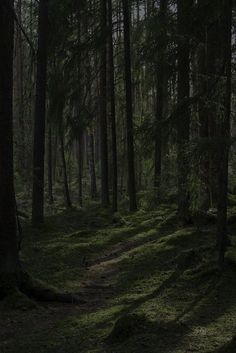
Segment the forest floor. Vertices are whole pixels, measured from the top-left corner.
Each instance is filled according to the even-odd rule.
[[[222,275],[217,271],[214,252],[215,236],[214,225],[181,228],[177,225],[175,207],[164,205],[153,211],[142,211],[123,217],[116,217],[94,204],[84,210],[72,209],[47,218],[45,225],[37,231],[25,223],[22,258],[25,267],[32,275],[48,284],[69,292],[78,293],[86,302],[80,305],[47,303],[43,304],[24,301],[1,304],[0,319],[0,353],[182,353],[186,352],[217,353],[236,353],[236,233],[231,226],[231,237],[233,245],[228,251],[226,265]]]

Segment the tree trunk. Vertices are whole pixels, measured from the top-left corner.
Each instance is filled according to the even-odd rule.
[[[48,35],[48,0],[40,0],[39,5],[38,42],[37,67],[36,90],[35,112],[34,129],[33,163],[33,182],[32,205],[32,222],[35,226],[43,222],[44,218],[44,166],[45,144],[45,121],[46,99],[47,69],[47,57]]]
[[[16,95],[15,99],[16,103],[16,110],[19,126],[19,138],[18,136],[19,142],[18,161],[19,165],[20,171],[25,181],[26,158],[25,147],[25,134],[24,111],[24,98],[23,89],[24,91],[23,84],[23,45],[22,34],[18,25],[16,28],[16,39],[15,43],[16,59]],[[16,8],[19,23],[22,24],[22,1],[18,0],[17,5],[17,10]]]
[[[190,169],[188,152],[190,135],[190,119],[191,115],[189,105],[184,105],[180,112],[179,121],[177,124],[177,157],[178,179],[178,215],[181,223],[188,223],[190,219],[189,210],[189,173]],[[192,0],[178,0],[178,74],[178,104],[180,105],[190,97],[190,43],[189,22],[189,18],[191,14],[192,4],[193,4]]]
[[[51,123],[49,123],[48,134],[48,189],[49,203],[52,204],[53,204],[54,201],[53,196],[53,188],[52,171],[52,134]]]
[[[223,100],[225,113],[223,119],[220,115],[219,137],[220,137],[218,167],[218,193],[217,216],[217,240],[219,251],[219,263],[221,267],[223,265],[226,246],[227,228],[227,216],[228,170],[229,150],[230,128],[231,106],[231,67],[232,53],[231,46],[232,36],[231,32],[232,24],[232,0],[222,0],[221,9],[221,13],[222,15],[220,19],[221,35],[222,42],[221,43],[221,52],[222,56],[221,60],[225,65],[223,81],[224,96]],[[225,83],[224,77],[226,77],[226,81]]]
[[[209,37],[208,32],[206,29],[206,24],[201,22],[199,28],[199,46],[197,54],[197,80],[198,92],[207,92],[208,84],[209,86],[208,68],[207,62]],[[202,152],[199,160],[200,194],[199,205],[200,209],[208,211],[211,203],[210,182],[210,156],[209,149],[205,148],[202,148]],[[214,108],[209,106],[209,102],[204,95],[198,102],[199,132],[200,143],[203,147],[205,142],[209,141],[209,116],[212,110],[214,115]],[[205,4],[205,0],[199,0],[198,5],[200,9]]]
[[[81,3],[79,0],[77,3],[77,32],[78,56],[77,67],[78,83],[77,81],[78,89],[78,107],[77,109],[79,122],[78,120],[78,125],[80,124],[80,120],[82,120],[82,114],[81,116],[82,106],[82,96],[81,75],[81,47],[80,49],[81,41]],[[82,183],[83,173],[83,134],[81,126],[80,125],[78,140],[78,192],[79,204],[82,208],[83,204],[83,187]]]
[[[167,76],[166,71],[166,51],[167,47],[166,26],[166,16],[168,0],[161,0],[160,4],[159,17],[159,30],[160,32],[157,39],[157,57],[158,55],[157,64],[157,92],[156,119],[156,128],[155,151],[154,178],[154,187],[159,189],[161,184],[162,158],[162,123],[164,116],[165,87],[165,81]]]
[[[78,139],[78,183],[79,189],[78,187],[79,197],[79,204],[82,208],[83,204],[83,163],[84,155],[83,140],[83,136],[81,133]]]
[[[65,154],[64,143],[64,139],[63,132],[62,128],[60,128],[59,135],[60,141],[60,145],[62,165],[63,177],[64,185],[64,189],[65,201],[67,208],[70,208],[72,205],[69,189],[68,182],[67,170]]]
[[[13,161],[13,114],[12,107],[13,99],[12,95],[13,89],[13,53],[14,29],[13,8],[14,4],[13,0],[5,0],[0,3],[0,90],[0,216],[0,297],[5,294],[5,290],[9,290],[16,285],[16,273],[18,265],[18,252],[17,239],[16,216],[14,188]]]
[[[100,148],[101,170],[101,202],[103,207],[107,207],[109,204],[109,191],[108,168],[108,152],[107,129],[107,82],[107,52],[106,48],[107,42],[106,37],[107,39],[107,13],[106,0],[100,0],[101,10],[101,34],[104,38],[103,39],[103,44],[101,48],[100,77]]]
[[[111,115],[112,149],[112,187],[113,193],[112,208],[115,213],[117,210],[117,177],[117,148],[116,125],[116,114],[115,95],[115,91],[114,68],[114,64],[113,41],[113,31],[112,8],[112,1],[108,0],[108,10],[109,32],[109,58],[110,92],[110,103]]]
[[[97,195],[96,175],[95,166],[94,146],[94,136],[92,130],[89,135],[89,139],[90,153],[89,152],[90,159],[90,164],[89,162],[90,169],[90,173],[91,193],[91,197],[94,201],[96,199]]]
[[[137,210],[136,195],[135,167],[134,160],[134,153],[133,130],[133,115],[132,92],[132,86],[131,63],[130,36],[130,4],[128,0],[122,0],[123,7],[124,27],[124,37],[125,75],[126,104],[126,117],[127,139],[127,147],[128,169],[128,184],[129,202],[129,206],[131,212]]]

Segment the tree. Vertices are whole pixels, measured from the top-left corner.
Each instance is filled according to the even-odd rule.
[[[101,35],[103,40],[101,45],[100,68],[100,147],[101,169],[101,198],[102,206],[107,207],[109,204],[109,190],[108,167],[108,152],[107,129],[107,68],[107,4],[106,0],[100,0],[100,25]]]
[[[78,113],[78,120],[82,120],[82,95],[81,74],[81,64],[82,66],[81,57],[81,47],[80,49],[81,41],[81,3],[82,2],[78,1],[77,6],[77,30],[78,52],[77,68],[78,72],[78,100],[77,105],[78,105],[77,109]],[[78,138],[78,185],[79,203],[82,208],[83,202],[83,149],[83,132],[81,127],[79,130],[77,140]],[[81,121],[78,121],[78,125],[80,126],[82,125]]]
[[[178,10],[178,105],[183,107],[179,112],[179,120],[177,123],[177,157],[178,179],[178,212],[179,220],[183,223],[188,223],[190,218],[189,211],[190,202],[189,197],[189,175],[190,169],[188,152],[189,148],[190,130],[190,120],[191,114],[189,105],[182,103],[190,99],[190,34],[189,17],[191,13],[193,2],[192,0],[177,0]]]
[[[165,62],[166,60],[167,40],[166,31],[166,24],[167,10],[168,0],[160,0],[159,19],[159,33],[157,37],[157,78],[156,87],[157,85],[156,94],[157,105],[156,108],[156,124],[155,151],[154,176],[154,187],[159,188],[161,184],[162,155],[162,146],[163,142],[162,131],[162,125],[164,116],[165,94],[165,88],[167,75]]]
[[[117,147],[116,124],[116,113],[115,96],[115,92],[114,69],[114,64],[113,41],[113,30],[112,7],[112,1],[108,0],[108,12],[109,34],[109,68],[110,90],[110,106],[111,124],[112,146],[112,177],[113,193],[112,208],[115,213],[117,210],[117,191],[118,193],[117,186]]]
[[[59,114],[61,114],[61,119],[60,117],[61,122],[59,128],[60,149],[61,153],[62,168],[64,189],[65,203],[67,208],[69,208],[73,205],[72,204],[70,196],[68,181],[68,177],[66,161],[65,152],[64,134],[63,123],[63,108],[62,111],[59,111]]]
[[[227,226],[228,181],[229,150],[230,135],[231,101],[231,69],[232,51],[231,46],[232,36],[231,32],[232,24],[232,0],[223,0],[219,9],[219,23],[221,36],[220,39],[220,50],[221,58],[220,62],[224,64],[224,75],[220,78],[222,82],[224,112],[223,117],[219,116],[219,147],[218,160],[218,192],[217,215],[217,242],[219,250],[219,263],[221,267],[223,265],[225,252],[226,248]]]
[[[132,86],[131,61],[130,38],[130,4],[128,0],[122,0],[123,7],[124,29],[124,41],[125,79],[126,105],[126,122],[127,144],[127,148],[128,170],[128,185],[129,201],[129,205],[130,211],[136,211],[137,207],[136,198],[136,186],[135,175],[134,152],[133,129],[133,119]]]
[[[89,132],[89,162],[90,180],[90,193],[92,200],[95,200],[97,196],[97,192],[96,173],[95,166],[94,147],[94,137],[92,127]]]
[[[36,91],[35,109],[34,126],[34,135],[33,158],[33,182],[32,205],[32,221],[33,225],[37,225],[43,222],[44,218],[44,166],[45,144],[45,128],[46,96],[47,74],[47,64],[48,42],[48,0],[40,0],[39,5],[38,34],[38,43],[37,66]]]
[[[5,0],[0,3],[0,90],[0,180],[0,267],[0,297],[6,294],[7,291],[16,286],[16,275],[19,264],[17,236],[16,215],[15,197],[14,188],[13,157],[13,117],[12,106],[13,100],[12,96],[13,88],[13,53],[14,31],[13,0]]]
[[[48,161],[48,189],[49,203],[52,204],[53,204],[54,200],[53,195],[53,185],[52,166],[52,127],[50,122],[47,124],[49,125],[48,130],[48,138],[47,145],[48,149],[47,153]]]

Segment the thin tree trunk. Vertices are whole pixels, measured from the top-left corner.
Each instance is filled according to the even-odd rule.
[[[225,114],[224,118],[220,120],[220,139],[218,167],[218,189],[217,222],[217,239],[219,250],[219,262],[221,267],[223,264],[226,247],[227,227],[227,205],[228,195],[227,197],[228,189],[228,170],[229,150],[230,128],[231,106],[231,96],[232,92],[231,87],[231,59],[232,54],[231,45],[232,36],[231,32],[232,24],[232,0],[224,0],[222,3],[222,11],[223,15],[221,21],[222,45],[223,50],[222,53],[223,57],[222,58],[225,62],[225,75],[227,78],[225,88],[225,95],[224,102]]]
[[[131,63],[130,36],[130,4],[128,0],[122,0],[123,7],[124,27],[124,40],[125,62],[125,79],[126,101],[126,117],[127,139],[127,147],[128,169],[128,184],[129,202],[129,206],[131,212],[137,210],[136,195],[135,167],[134,160],[134,153],[133,130],[133,115],[132,92],[132,86]]]
[[[189,211],[190,202],[189,193],[189,172],[190,170],[188,154],[190,134],[190,119],[191,115],[189,106],[184,106],[180,113],[180,120],[177,125],[177,157],[178,179],[178,214],[180,222],[184,223],[188,223],[190,218]],[[192,4],[192,0],[178,0],[178,78],[178,104],[180,105],[190,97],[190,48],[189,17],[191,13]]]
[[[48,189],[49,203],[52,204],[53,204],[54,200],[53,195],[53,188],[52,171],[52,134],[51,123],[49,123],[48,134]]]
[[[107,13],[106,0],[100,0],[101,8],[101,34],[104,36],[103,43],[101,50],[100,87],[100,93],[101,97],[100,106],[100,148],[101,170],[101,200],[103,208],[109,206],[109,190],[108,167],[108,152],[107,129],[107,91],[107,49],[106,51],[107,43],[107,37],[106,33],[107,29]]]
[[[154,178],[154,187],[159,189],[161,184],[162,158],[162,123],[164,116],[164,111],[165,89],[166,69],[165,65],[166,59],[165,53],[167,48],[166,25],[166,16],[168,0],[161,0],[160,4],[159,17],[159,30],[160,32],[157,39],[158,46],[157,49],[158,60],[157,61],[157,89],[156,121],[156,128],[155,151]]]
[[[46,99],[47,68],[48,25],[48,0],[40,0],[39,5],[38,41],[37,69],[36,88],[35,114],[34,127],[33,165],[33,182],[32,205],[32,221],[33,225],[37,225],[43,222],[44,218],[44,166],[45,144],[45,121]]]
[[[112,149],[112,189],[113,191],[112,208],[115,213],[117,210],[117,153],[117,148],[116,125],[116,114],[115,95],[115,91],[114,68],[114,64],[113,41],[113,31],[112,8],[112,1],[108,0],[108,11],[109,33],[109,63],[110,85],[110,97],[111,115]]]
[[[90,154],[89,152],[90,160],[90,164],[89,162],[90,168],[90,173],[91,193],[91,197],[94,201],[96,199],[97,195],[96,175],[95,165],[94,146],[94,136],[92,130],[89,134],[89,138]]]
[[[201,22],[199,31],[200,35],[199,40],[199,48],[197,54],[197,63],[198,67],[197,76],[197,84],[199,92],[207,92],[207,88],[209,83],[207,59],[208,53],[208,32],[205,24]],[[210,188],[210,154],[208,149],[204,149],[199,161],[200,193],[200,209],[207,210],[209,209],[211,201]],[[199,129],[200,144],[209,141],[209,115],[213,109],[209,106],[209,100],[208,102],[204,96],[198,103]],[[205,0],[199,0],[198,4],[200,8],[205,5]]]
[[[80,49],[81,41],[81,5],[80,1],[78,1],[77,6],[77,33],[78,51],[78,55],[77,68],[78,82],[77,81],[78,88],[78,118],[79,120],[78,124],[80,124],[82,107],[82,96],[81,75],[81,47]],[[80,128],[78,139],[78,190],[79,204],[82,208],[83,204],[83,186],[82,182],[83,174],[83,134],[81,129]]]
[[[25,131],[24,114],[23,79],[23,47],[22,34],[18,25],[16,28],[16,106],[17,116],[19,124],[19,141],[20,139],[19,146],[20,146],[19,151],[19,159],[18,157],[19,164],[20,169],[23,174],[26,168],[25,137]],[[18,0],[17,6],[17,10],[18,20],[21,25],[22,19],[22,1]],[[24,173],[23,177],[25,177]]]
[[[72,205],[69,189],[68,182],[67,170],[65,154],[64,145],[64,140],[63,131],[61,127],[60,130],[59,135],[60,141],[60,145],[62,165],[63,176],[64,186],[64,192],[66,205],[69,209]]]
[[[79,189],[78,187],[79,195],[79,204],[82,208],[83,204],[83,160],[84,155],[83,140],[83,136],[81,133],[78,139],[78,183]]]

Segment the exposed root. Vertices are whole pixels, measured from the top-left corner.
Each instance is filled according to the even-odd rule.
[[[21,271],[18,280],[18,286],[21,292],[28,296],[29,298],[33,298],[40,301],[47,302],[59,302],[63,303],[82,304],[86,301],[76,294],[61,292],[54,288],[46,285],[42,282],[38,280],[31,278],[28,273]]]
[[[37,301],[46,302],[56,302],[63,303],[80,304],[84,304],[86,301],[78,295],[76,294],[61,292],[54,288],[46,285],[42,282],[38,280],[34,279],[26,272],[19,270],[16,276],[11,278],[3,278],[1,275],[0,288],[0,299],[10,307],[26,307],[32,307],[33,299]]]

